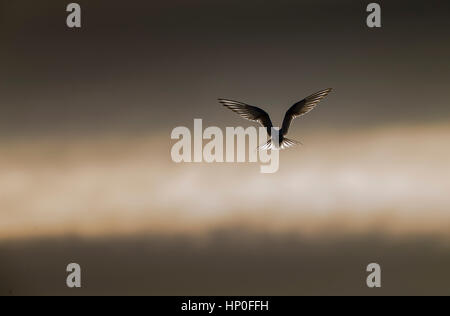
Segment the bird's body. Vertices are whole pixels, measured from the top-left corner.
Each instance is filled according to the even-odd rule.
[[[285,149],[302,143],[285,137],[288,132],[291,123],[294,118],[304,115],[313,109],[332,89],[330,87],[329,89],[325,89],[311,95],[291,106],[286,113],[283,120],[281,128],[272,136],[273,125],[269,116],[265,111],[257,107],[240,102],[226,99],[218,99],[222,104],[246,119],[257,122],[265,127],[270,138],[268,142],[257,148],[261,150],[274,149]]]

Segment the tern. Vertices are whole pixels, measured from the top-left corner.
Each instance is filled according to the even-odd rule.
[[[273,126],[270,117],[265,111],[260,108],[237,101],[226,99],[218,99],[221,104],[230,109],[244,118],[251,121],[257,122],[265,127],[270,138],[266,143],[258,147],[258,150],[279,149],[286,149],[302,143],[285,137],[287,134],[292,120],[298,117],[306,114],[316,107],[319,102],[329,94],[332,89],[328,88],[317,92],[292,105],[286,112],[282,124],[282,126],[278,134],[278,139],[272,139],[272,130]]]

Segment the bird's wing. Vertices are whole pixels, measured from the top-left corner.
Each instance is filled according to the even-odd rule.
[[[314,108],[332,89],[330,88],[328,89],[322,90],[313,94],[298,102],[291,106],[286,113],[282,125],[282,131],[283,135],[286,135],[292,120],[295,118],[306,114]]]
[[[268,114],[263,110],[257,107],[246,104],[241,102],[225,99],[219,99],[219,102],[223,104],[226,107],[230,109],[234,112],[238,114],[242,117],[248,120],[257,122],[263,126],[267,128],[269,135],[272,127],[273,126],[270,118]]]

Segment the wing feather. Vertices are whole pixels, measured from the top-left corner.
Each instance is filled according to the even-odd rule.
[[[271,129],[273,125],[269,116],[265,111],[257,107],[253,106],[237,101],[230,100],[226,99],[218,99],[220,103],[234,112],[238,114],[242,117],[248,120],[256,122],[260,124],[264,127],[266,127],[270,136]]]
[[[286,135],[293,119],[306,114],[316,107],[317,104],[324,98],[325,98],[332,89],[328,88],[317,92],[296,103],[289,108],[285,115],[282,125],[282,131],[283,135]]]

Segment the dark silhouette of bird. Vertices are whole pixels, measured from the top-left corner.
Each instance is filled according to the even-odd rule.
[[[257,122],[265,127],[270,138],[268,142],[258,147],[258,150],[279,149],[286,149],[302,143],[285,137],[288,132],[291,123],[294,118],[305,115],[313,109],[324,97],[333,89],[329,88],[317,92],[292,105],[285,114],[282,124],[282,126],[278,134],[278,139],[273,139],[272,132],[273,125],[269,116],[265,111],[257,107],[240,102],[226,99],[218,99],[223,105],[248,120]]]

